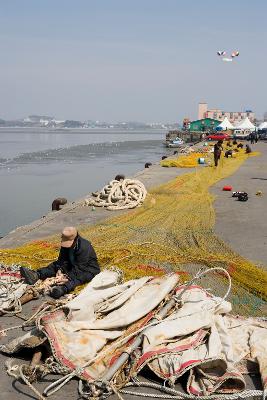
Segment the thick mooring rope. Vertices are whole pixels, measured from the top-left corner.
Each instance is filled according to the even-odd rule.
[[[90,198],[85,200],[85,205],[91,206],[104,207],[108,210],[116,210],[129,209],[134,208],[140,205],[145,199],[147,192],[145,187],[142,182],[135,179],[125,179],[121,181],[113,180],[100,191],[95,193],[95,198]]]

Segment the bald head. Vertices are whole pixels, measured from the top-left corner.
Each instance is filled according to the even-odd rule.
[[[74,227],[66,227],[62,230],[61,239],[61,247],[63,247],[67,248],[71,247],[78,233],[76,228]]]

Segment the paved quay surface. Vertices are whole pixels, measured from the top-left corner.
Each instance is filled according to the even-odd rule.
[[[235,174],[219,182],[211,188],[211,191],[216,197],[214,204],[216,215],[215,233],[234,249],[237,253],[254,262],[267,268],[267,142],[260,142],[251,146],[253,151],[258,151],[262,154],[257,157],[251,157],[239,168]],[[223,185],[229,185],[233,187],[233,191],[244,191],[248,193],[249,197],[248,202],[240,202],[236,198],[232,198],[232,193],[222,191]],[[256,191],[263,191],[261,196],[256,195]]]
[[[257,150],[262,153],[262,157],[253,157],[246,161],[234,175],[216,184],[211,190],[215,195],[216,224],[215,229],[216,233],[235,250],[240,254],[256,262],[267,266],[267,216],[266,212],[267,202],[267,143],[259,143],[253,146],[253,150]],[[52,234],[59,233],[62,228],[67,225],[93,224],[114,216],[114,213],[98,208],[92,213],[91,207],[83,207],[79,201],[61,211],[47,214],[48,216],[16,230],[0,240],[0,248],[19,246],[31,240],[43,238]],[[18,400],[27,399],[37,399],[36,395],[26,386],[10,377],[6,374],[4,364],[8,358],[0,353],[0,399]],[[192,172],[193,169],[163,168],[157,163],[135,175],[135,178],[140,179],[148,189],[172,179],[187,172]],[[51,400],[78,400],[77,380],[72,380],[63,389],[51,396]],[[249,202],[241,203],[231,197],[231,193],[222,191],[222,187],[226,184],[233,185],[233,190],[246,190],[249,194]],[[20,323],[19,319],[12,317],[0,317],[0,329]],[[23,314],[31,316],[41,301],[37,300],[23,306]],[[59,376],[48,375],[43,382],[34,384],[40,392]],[[25,351],[15,356],[14,362],[22,364],[26,359],[29,364],[30,356],[30,351]],[[22,331],[11,331],[7,337],[2,338],[1,344],[17,336]],[[123,395],[124,400],[134,400],[133,396]],[[263,195],[259,197],[255,195],[257,190],[262,190]],[[249,378],[248,386],[253,387],[252,380],[257,378]],[[142,388],[136,390],[143,392],[153,392]],[[112,400],[119,399],[115,395],[108,398]],[[99,184],[100,188],[106,183]],[[260,382],[256,381],[256,386],[258,386]],[[119,211],[123,213],[132,211]]]

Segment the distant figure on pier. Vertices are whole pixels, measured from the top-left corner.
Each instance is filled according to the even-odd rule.
[[[221,156],[221,153],[223,149],[222,144],[223,146],[223,142],[224,141],[220,140],[216,143],[215,142],[214,149],[214,162],[216,167],[218,166],[218,162]]]
[[[250,143],[253,144],[255,143],[256,136],[255,132],[251,132],[249,136]]]
[[[21,267],[20,270],[21,275],[27,284],[32,285],[36,283],[39,279],[42,280],[53,277],[58,276],[62,277],[61,281],[51,288],[50,296],[57,299],[75,289],[75,287],[91,281],[100,271],[95,251],[91,243],[87,240],[81,237],[75,227],[65,227],[62,232],[61,237],[61,246],[59,255],[57,260],[53,262],[46,267],[41,268],[35,271],[25,267]]]
[[[255,132],[255,143],[257,143],[259,138],[259,136],[257,132]]]
[[[227,150],[225,153],[225,157],[228,158],[233,156],[233,151],[231,150]]]

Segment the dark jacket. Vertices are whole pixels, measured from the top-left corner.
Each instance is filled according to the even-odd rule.
[[[220,144],[216,143],[214,146],[214,154],[219,155],[220,157],[222,150],[222,146]]]
[[[100,272],[100,268],[98,264],[97,257],[94,249],[90,242],[78,235],[75,240],[74,244],[71,248],[67,248],[61,247],[58,259],[46,267],[39,270],[39,272],[41,279],[44,279],[55,274],[59,269],[68,276],[70,280],[78,280],[81,284],[89,281],[96,275]]]

